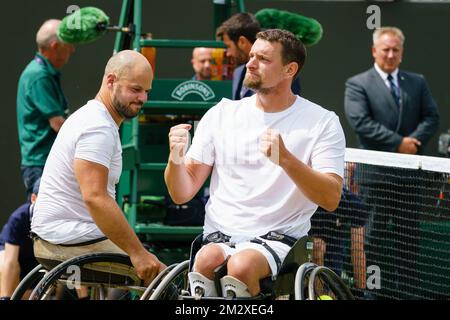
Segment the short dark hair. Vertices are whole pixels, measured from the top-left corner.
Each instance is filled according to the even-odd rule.
[[[218,27],[216,34],[217,37],[223,39],[223,35],[227,34],[230,39],[236,44],[240,36],[244,36],[249,42],[254,43],[256,39],[256,35],[261,29],[260,25],[253,14],[249,13],[237,13],[222,23],[220,27]]]
[[[305,63],[306,57],[306,49],[304,45],[301,40],[297,38],[294,34],[286,30],[278,29],[269,29],[264,31],[259,32],[256,36],[256,38],[270,42],[276,42],[281,44],[282,48],[282,52],[281,52],[283,64],[285,65],[292,62],[296,62],[298,65],[298,70],[294,77],[294,80],[297,76]]]

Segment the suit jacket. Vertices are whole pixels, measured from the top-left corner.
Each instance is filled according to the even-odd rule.
[[[245,77],[246,72],[246,68],[245,64],[243,64],[237,67],[236,67],[233,73],[232,90],[232,94],[233,100],[239,100],[245,97],[252,96],[255,92],[248,88],[243,85],[243,81]],[[294,94],[300,95],[300,79],[298,78],[292,82],[291,88]]]
[[[439,122],[439,115],[437,107],[426,82],[425,78],[421,75],[400,70],[398,74],[398,81],[401,92],[401,105],[397,106],[391,92],[375,69],[371,68],[365,72],[352,77],[346,81],[345,98],[345,112],[350,125],[357,134],[361,149],[366,149],[395,152],[405,136],[413,137],[421,141],[422,145],[419,149],[419,153],[438,128]]]

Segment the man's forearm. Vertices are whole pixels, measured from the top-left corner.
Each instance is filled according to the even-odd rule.
[[[0,297],[11,297],[15,289],[19,282],[20,276],[20,266],[18,262],[9,262],[5,261],[3,267],[4,267],[1,276],[1,284]]]
[[[340,181],[336,178],[319,172],[314,170],[299,160],[293,155],[289,153],[282,160],[280,157],[280,165],[297,186],[310,200],[326,210],[331,211],[335,210],[340,201],[342,185],[342,180]]]
[[[166,184],[170,195],[172,199],[175,203],[180,204],[190,201],[195,194],[193,179],[194,178],[190,175],[184,162],[178,163],[173,161],[169,159],[164,175]]]
[[[107,195],[90,198],[92,199],[85,199],[88,209],[96,224],[99,228],[109,239],[130,256],[137,254],[140,252],[145,251],[145,249],[128,223],[123,213],[113,198],[108,195]]]

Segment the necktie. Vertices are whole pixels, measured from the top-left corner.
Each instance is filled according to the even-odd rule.
[[[390,90],[393,97],[398,107],[400,106],[400,91],[398,87],[395,84],[393,80],[393,78],[391,74],[389,74],[387,78],[389,82],[390,86]]]

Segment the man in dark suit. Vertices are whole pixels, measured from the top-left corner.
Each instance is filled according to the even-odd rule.
[[[373,35],[372,54],[375,62],[374,67],[347,80],[345,94],[345,111],[347,119],[358,136],[360,148],[409,154],[421,154],[426,144],[438,128],[439,122],[439,113],[423,75],[398,70],[403,56],[404,35],[400,29],[393,27],[384,27],[376,30]],[[417,266],[419,249],[420,225],[419,214],[423,205],[421,194],[425,191],[416,187],[417,181],[412,174],[403,169],[375,166],[369,166],[360,173],[364,177],[360,182],[361,191],[366,201],[373,209],[373,223],[369,234],[368,265],[378,265],[381,271],[381,290],[376,292],[383,298],[417,298],[414,288],[418,287],[419,274]]]
[[[234,59],[237,66],[233,72],[232,93],[233,100],[239,100],[245,97],[252,96],[255,92],[243,85],[243,81],[246,73],[246,64],[249,60],[249,54],[252,46],[256,39],[256,35],[261,29],[260,25],[253,14],[249,13],[237,13],[221,24],[222,25],[217,29],[216,36],[224,42],[227,48],[226,53],[227,57]],[[292,84],[292,89],[293,93],[299,95],[300,93],[300,82],[298,77]]]
[[[394,27],[378,28],[374,33],[372,52],[375,62],[374,67],[347,80],[345,94],[345,113],[350,124],[357,134],[361,148],[374,150],[415,154],[422,153],[423,148],[438,128],[439,122],[439,113],[425,79],[422,75],[399,70],[399,66],[402,60],[404,37],[402,31]]]

